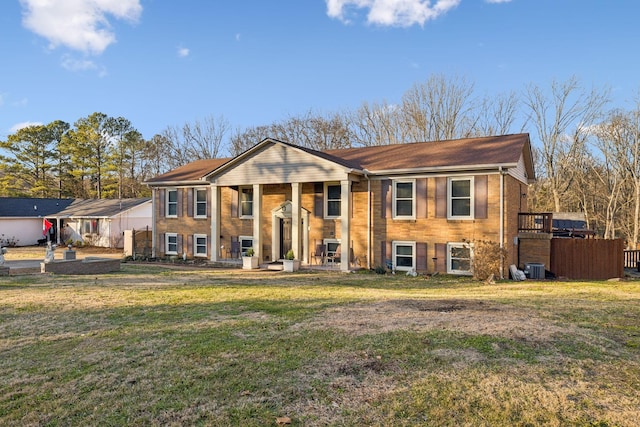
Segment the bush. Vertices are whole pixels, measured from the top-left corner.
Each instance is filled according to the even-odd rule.
[[[477,280],[488,280],[492,275],[495,277],[501,277],[501,266],[508,253],[506,249],[500,247],[499,243],[485,240],[478,240],[472,242],[473,253],[472,262],[473,277]]]

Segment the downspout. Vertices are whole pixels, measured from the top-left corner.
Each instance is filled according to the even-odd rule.
[[[371,268],[371,208],[372,210],[371,201],[371,182],[368,174],[366,170],[364,170],[364,175],[367,180],[368,184],[367,189],[368,189],[367,194],[367,202],[368,207],[367,214],[367,269],[370,270]]]
[[[503,280],[504,276],[504,258],[503,254],[504,246],[504,191],[504,174],[503,167],[501,166],[499,167],[500,177],[500,186],[499,190],[500,194],[500,219],[499,224],[500,256],[501,260],[500,265],[500,275]]]
[[[157,188],[153,186],[152,191],[152,258],[156,258],[156,234],[157,230],[156,219],[156,207]]]

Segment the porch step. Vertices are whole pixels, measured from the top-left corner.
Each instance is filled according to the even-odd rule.
[[[273,261],[275,262],[268,263],[267,266],[267,270],[282,271],[284,267],[283,268],[283,263],[280,261]]]

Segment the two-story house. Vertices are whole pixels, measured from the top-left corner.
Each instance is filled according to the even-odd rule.
[[[198,160],[147,181],[153,192],[153,246],[157,257],[172,256],[201,257],[214,261],[237,256],[251,246],[262,264],[282,259],[290,248],[303,264],[332,262],[343,271],[358,267],[370,268],[391,263],[396,270],[469,274],[473,249],[469,242],[481,240],[497,242],[509,252],[504,266],[517,263],[518,213],[527,211],[528,186],[535,178],[529,134],[514,134],[501,136],[318,151],[267,138],[235,158]]]

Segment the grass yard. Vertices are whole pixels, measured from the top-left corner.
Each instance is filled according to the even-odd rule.
[[[267,426],[290,420],[291,426],[389,426],[637,426],[640,415],[640,281],[603,282],[503,282],[493,285],[445,277],[430,279],[368,274],[254,272],[169,268],[159,266],[124,264],[121,273],[95,276],[0,276],[0,425],[216,425]]]

